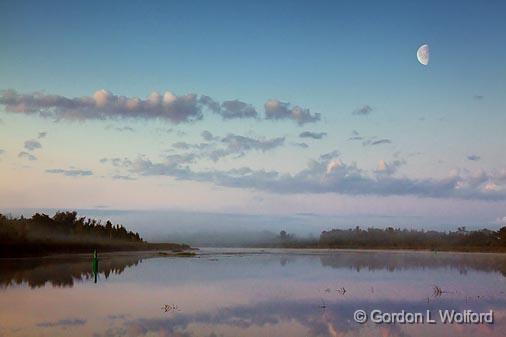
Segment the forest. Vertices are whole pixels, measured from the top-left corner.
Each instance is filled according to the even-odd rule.
[[[77,212],[64,211],[66,212],[58,212],[52,217],[45,214],[36,213],[30,219],[22,216],[18,218],[10,217],[0,214],[0,256],[19,256],[42,255],[50,253],[71,253],[84,252],[88,253],[94,250],[105,251],[132,250],[148,250],[159,249],[182,250],[190,247],[186,245],[170,244],[154,244],[145,242],[138,233],[128,230],[122,225],[118,224],[114,225],[108,220],[103,225],[101,221],[84,217],[78,217]]]
[[[305,237],[296,235],[283,230],[277,235],[271,232],[271,237],[264,235],[263,240],[247,244],[248,247],[267,248],[342,249],[386,249],[447,251],[492,252],[506,252],[506,226],[496,231],[488,229],[468,230],[464,227],[458,227],[457,230],[443,231],[404,229],[391,227],[383,228],[362,228],[357,226],[349,229],[333,229],[321,232],[320,237]]]
[[[358,226],[353,229],[349,229],[345,230],[337,229],[322,232],[318,242],[318,247],[323,248],[350,248],[373,249],[409,249],[432,250],[475,251],[506,251],[506,227],[503,227],[497,231],[487,229],[473,230],[469,231],[464,227],[460,227],[455,231],[442,232],[436,231],[412,230],[389,227],[382,229],[374,228],[362,229]]]

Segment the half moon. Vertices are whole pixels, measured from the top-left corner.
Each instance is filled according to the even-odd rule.
[[[418,48],[417,53],[417,58],[420,63],[424,65],[428,65],[429,63],[429,56],[430,58],[429,50],[429,46],[428,44],[424,44]]]

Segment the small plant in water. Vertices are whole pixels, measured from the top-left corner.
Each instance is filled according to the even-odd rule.
[[[177,305],[171,304],[165,304],[161,309],[165,311],[163,312],[177,312],[181,311],[179,307]]]
[[[342,288],[336,289],[336,292],[340,295],[344,295],[346,293],[346,289],[344,287],[340,287]]]
[[[433,287],[433,296],[436,297],[440,297],[444,292],[439,286],[435,285]]]

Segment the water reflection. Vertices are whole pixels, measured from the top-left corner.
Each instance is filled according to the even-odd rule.
[[[361,269],[374,270],[386,270],[391,271],[411,269],[429,269],[446,268],[458,270],[464,274],[470,270],[490,272],[499,272],[506,277],[506,255],[502,254],[459,253],[432,252],[348,252],[344,254],[327,254],[320,257],[322,265],[334,268],[350,268],[360,271]]]
[[[465,302],[445,300],[428,305],[414,301],[353,301],[341,303],[337,302],[331,304],[324,310],[319,310],[312,301],[294,301],[286,300],[265,302],[248,305],[234,306],[207,312],[198,312],[190,314],[177,314],[172,317],[154,318],[143,318],[123,321],[121,325],[107,330],[97,336],[194,336],[192,331],[195,326],[205,326],[216,336],[224,331],[257,331],[267,327],[288,324],[299,326],[301,336],[328,336],[361,335],[371,329],[378,328],[382,330],[381,336],[397,336],[420,335],[416,330],[417,326],[397,325],[390,325],[380,326],[373,324],[358,324],[350,319],[358,308],[368,311],[379,308],[385,312],[398,312],[402,310],[414,312],[424,312],[428,309],[435,313],[441,308],[452,308],[456,310],[471,309],[477,311],[486,311],[492,307],[499,315],[495,325],[471,326],[468,331],[484,332],[488,335],[495,336],[504,335],[500,328],[504,326],[505,321],[504,312],[506,305],[504,301],[495,301],[487,303],[476,303],[471,307]],[[462,329],[462,326],[447,326],[450,336]]]
[[[99,274],[98,267],[98,257],[96,249],[93,254],[92,265],[92,271],[94,279],[94,283],[97,283],[98,277],[98,272]]]
[[[274,336],[284,337],[357,336],[503,336],[506,326],[506,256],[495,254],[474,254],[383,252],[254,251],[224,252],[203,250],[199,258],[185,258],[130,254],[100,256],[98,284],[94,284],[92,256],[82,256],[36,259],[5,260],[0,262],[0,318],[0,336],[86,336],[99,337],[198,336],[211,337]],[[370,310],[424,312],[428,309],[435,313],[440,309],[469,310],[484,312],[493,309],[495,313],[495,324],[475,325],[394,325],[358,324],[352,319],[356,309]],[[435,295],[435,286],[442,290]]]
[[[48,282],[55,287],[72,287],[76,281],[90,280],[94,278],[95,284],[100,274],[106,279],[111,275],[119,275],[127,268],[138,265],[142,260],[141,256],[129,255],[117,256],[105,255],[100,258],[100,267],[99,269],[98,259],[94,259],[87,256],[78,255],[74,256],[70,256],[39,258],[5,259],[0,259],[0,287],[7,287],[26,283],[31,288],[36,288],[45,286]]]
[[[366,270],[370,271],[385,270],[392,272],[403,270],[446,269],[457,270],[464,275],[469,271],[498,272],[506,277],[506,254],[493,254],[426,252],[388,252],[356,251],[326,252],[311,251],[304,253],[295,251],[287,252],[276,252],[276,258],[282,267],[305,256],[317,256],[323,267],[351,269],[357,271]],[[5,287],[27,283],[31,288],[42,287],[48,282],[52,285],[58,287],[72,287],[75,281],[95,280],[99,275],[103,275],[106,279],[112,274],[119,275],[128,268],[138,265],[144,259],[158,257],[150,253],[140,254],[125,253],[123,254],[105,254],[100,257],[100,269],[97,256],[78,255],[42,258],[0,259],[0,286]],[[208,258],[207,261],[216,261],[220,258],[233,256],[240,257],[250,255],[251,251],[246,250],[239,254],[232,254],[224,252],[213,254],[214,258]],[[264,250],[258,252],[253,250],[254,255],[269,255],[273,252]],[[209,255],[204,250],[202,257]]]

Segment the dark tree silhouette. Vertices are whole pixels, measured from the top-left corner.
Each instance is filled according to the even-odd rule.
[[[137,232],[129,231],[122,225],[118,224],[114,225],[108,220],[104,226],[100,221],[84,217],[78,217],[77,212],[57,212],[52,218],[45,214],[36,213],[30,218],[13,218],[0,214],[0,256],[37,255],[53,252],[87,252],[92,249],[109,250],[175,249],[185,249],[190,247],[173,244],[147,244]]]
[[[105,226],[98,221],[77,216],[77,212],[57,212],[52,218],[45,214],[36,213],[29,219],[23,217],[17,218],[8,218],[0,213],[0,242],[31,241],[78,241],[82,242],[93,241],[143,242],[138,233],[128,231],[121,225],[113,226],[111,222],[107,221]]]
[[[506,227],[501,228],[499,231],[495,231],[484,229],[472,231],[468,231],[465,227],[460,227],[455,231],[444,232],[430,231],[421,231],[402,229],[390,227],[383,229],[372,228],[364,229],[358,228],[346,230],[335,229],[328,231],[323,231],[320,236],[319,246],[323,248],[374,248],[413,249],[449,250],[496,251],[502,251],[506,250]]]

